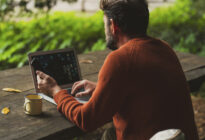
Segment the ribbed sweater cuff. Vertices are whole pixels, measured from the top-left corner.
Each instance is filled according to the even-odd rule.
[[[53,98],[54,98],[54,100],[56,103],[57,105],[60,101],[60,100],[66,96],[70,97],[68,96],[70,96],[67,92],[67,90],[63,90],[65,89],[61,90],[56,94],[55,94]]]

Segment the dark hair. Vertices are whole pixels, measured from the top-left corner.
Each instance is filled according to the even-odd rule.
[[[119,27],[122,32],[131,37],[133,37],[139,35],[146,35],[148,25],[149,21],[149,14],[148,5],[146,1],[147,0],[101,0],[100,3],[100,7],[104,12],[104,13],[108,18],[109,19],[113,19],[114,23]]]

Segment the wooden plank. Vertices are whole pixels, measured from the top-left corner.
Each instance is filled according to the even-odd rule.
[[[203,57],[202,57],[195,55],[186,53],[182,53],[178,52],[176,53],[179,59],[181,64],[184,71],[185,72],[191,71],[198,68],[204,68],[205,66],[205,58]]]
[[[186,75],[185,75],[187,79],[191,92],[195,92],[199,90],[201,86],[205,81],[205,68],[200,68],[190,71],[186,72]]]
[[[1,83],[0,84],[0,88],[9,87],[18,88],[26,92],[20,93],[11,93],[0,91],[0,110],[4,107],[9,106],[11,111],[7,116],[0,114],[0,139],[5,140],[18,138],[19,139],[40,139],[38,138],[47,139],[52,139],[57,137],[60,139],[71,138],[78,135],[82,133],[82,131],[74,125],[68,121],[57,111],[56,106],[46,101],[43,101],[43,115],[35,117],[26,115],[23,110],[24,96],[27,93],[35,93],[33,88],[34,88],[32,79],[29,66],[25,66],[25,67],[17,69],[13,69],[7,70],[0,72]],[[82,70],[83,78],[94,81],[97,81],[98,72],[104,60],[107,53],[110,53],[105,51],[106,52],[99,52],[94,55],[87,54],[79,56],[79,60],[88,59],[93,61],[93,64],[86,64],[82,63],[80,66]],[[97,56],[100,56],[100,59],[97,59]]]
[[[191,92],[194,92],[198,90],[201,86],[204,81],[205,83],[205,58],[203,57],[201,57],[191,54],[176,52],[177,55],[179,59],[182,66],[183,70],[185,73],[186,78],[190,88]]]
[[[0,72],[1,83],[0,84],[0,89],[4,88],[5,87],[10,87],[20,89],[24,91],[29,90],[34,88],[29,66],[24,66],[26,67],[16,69],[12,69],[3,71]],[[192,81],[197,79],[203,77],[204,73],[203,68],[204,70],[205,64],[205,58],[190,54],[182,53],[177,52],[177,55],[181,63],[187,79],[188,81]],[[83,76],[89,75],[96,74],[98,73],[103,63],[105,58],[110,51],[108,50],[104,50],[106,51],[100,51],[92,53],[84,54],[77,56],[79,57],[79,61],[84,60],[91,60],[94,62],[91,64],[80,63],[81,71]],[[1,96],[4,96],[8,95],[7,93],[0,91]],[[192,70],[194,71],[198,69],[200,69],[200,72],[191,72]]]
[[[77,135],[83,133],[77,127],[68,121],[56,110],[56,106],[46,101],[43,101],[43,111],[44,113],[40,116],[35,117],[31,116],[25,115],[23,111],[24,95],[27,93],[34,93],[33,87],[33,83],[29,67],[26,66],[22,68],[6,70],[0,72],[0,77],[1,79],[0,84],[0,88],[7,87],[19,88],[25,91],[22,93],[11,93],[5,92],[0,90],[0,109],[7,106],[11,107],[11,112],[7,115],[0,114],[0,139],[41,139],[53,139],[57,137],[61,139],[71,138]],[[201,81],[205,81],[204,76],[205,78],[205,62],[203,58],[193,55],[181,53],[177,53],[178,58],[179,58],[186,76],[188,82],[193,85],[192,89],[196,88],[195,86],[199,84],[200,79],[201,77]],[[82,74],[84,79],[87,79],[93,81],[97,81],[98,73],[103,63],[105,58],[110,51],[106,50],[107,51],[102,51],[80,55],[79,56],[79,61],[84,60],[91,60],[94,62],[91,64],[80,63]]]
[[[0,89],[7,87],[10,87],[19,89],[25,91],[30,90],[34,88],[33,82],[29,66],[25,66],[25,67],[14,69],[5,70],[0,72],[0,80],[1,78],[0,85]],[[110,51],[108,50],[104,50],[106,51],[98,51],[94,53],[83,54],[78,56],[79,60],[79,61],[84,60],[91,60],[94,62],[91,64],[80,63],[81,72],[83,77],[87,75],[97,74],[99,71],[103,63],[105,58]],[[10,93],[4,92],[0,90],[0,97],[6,96],[11,94],[13,93]]]
[[[0,72],[1,83],[0,84],[0,89],[1,89],[5,87],[10,87],[20,89],[24,91],[29,90],[34,88],[29,66],[24,66],[26,67],[16,69],[12,69],[3,71]],[[187,79],[189,81],[193,81],[190,83],[194,83],[193,80],[197,80],[202,77],[203,77],[204,74],[205,58],[190,54],[182,53],[177,52],[177,55],[181,63]],[[84,54],[77,56],[79,57],[79,61],[84,60],[91,60],[94,62],[91,64],[80,63],[81,71],[83,76],[89,75],[96,74],[98,73],[103,63],[105,58],[110,51],[108,50],[104,50],[106,51],[100,51],[92,53]],[[8,95],[8,93],[0,91],[0,96],[4,96]],[[195,71],[199,71],[197,70],[198,68],[200,72],[192,72],[192,70]],[[198,82],[199,81],[195,82],[198,83]]]
[[[57,137],[59,138],[57,139],[63,139],[72,138],[76,136],[79,136],[79,134],[83,134],[83,132],[73,124],[71,123],[67,120],[57,111],[56,106],[44,100],[43,101],[43,114],[39,116],[33,117],[35,116],[30,116],[25,114],[23,108],[24,99],[24,95],[28,93],[35,93],[34,89],[29,91],[21,93],[8,93],[8,95],[2,98],[1,96],[0,101],[0,109],[4,108],[5,107],[10,107],[10,111],[11,111],[8,115],[4,115],[0,114],[0,138],[1,140],[16,139],[14,138],[23,139],[37,139],[41,138],[46,139],[53,139]],[[97,74],[93,74],[95,75],[87,75],[85,78],[89,80],[96,81],[97,81]]]
[[[89,75],[94,73],[98,73],[102,65],[103,64],[106,57],[111,51],[107,49],[108,50],[102,51],[98,51],[91,53],[80,55],[79,56],[79,61],[84,60],[92,60],[93,62],[93,64],[90,64],[80,63],[81,71],[83,76]]]
[[[23,109],[24,99],[24,95],[28,93],[34,93],[34,90],[30,90],[30,91],[22,93],[18,93],[0,98],[0,110],[4,107],[10,107],[10,113],[7,115],[0,114],[0,138],[1,140],[18,139],[37,139],[49,136],[58,132],[67,131],[68,136],[70,135],[74,136],[72,133],[76,132],[78,130],[81,134],[81,130],[72,127],[76,127],[75,125],[71,123],[67,120],[57,111],[56,106],[46,101],[43,101],[43,114],[39,116],[30,116],[25,114]],[[70,130],[66,131],[70,128],[74,128]]]

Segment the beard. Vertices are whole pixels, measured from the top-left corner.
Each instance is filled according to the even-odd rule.
[[[118,39],[116,36],[112,35],[110,31],[108,31],[106,35],[106,44],[107,48],[112,49],[110,50],[114,50],[118,49],[117,45]]]

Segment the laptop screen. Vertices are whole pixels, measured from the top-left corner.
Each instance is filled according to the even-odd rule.
[[[69,51],[65,52],[59,52],[48,54],[37,55],[31,56],[31,64],[33,67],[34,71],[39,70],[49,75],[55,79],[59,85],[63,85],[73,83],[80,80],[82,78],[80,78],[77,59],[76,59],[74,51]]]

